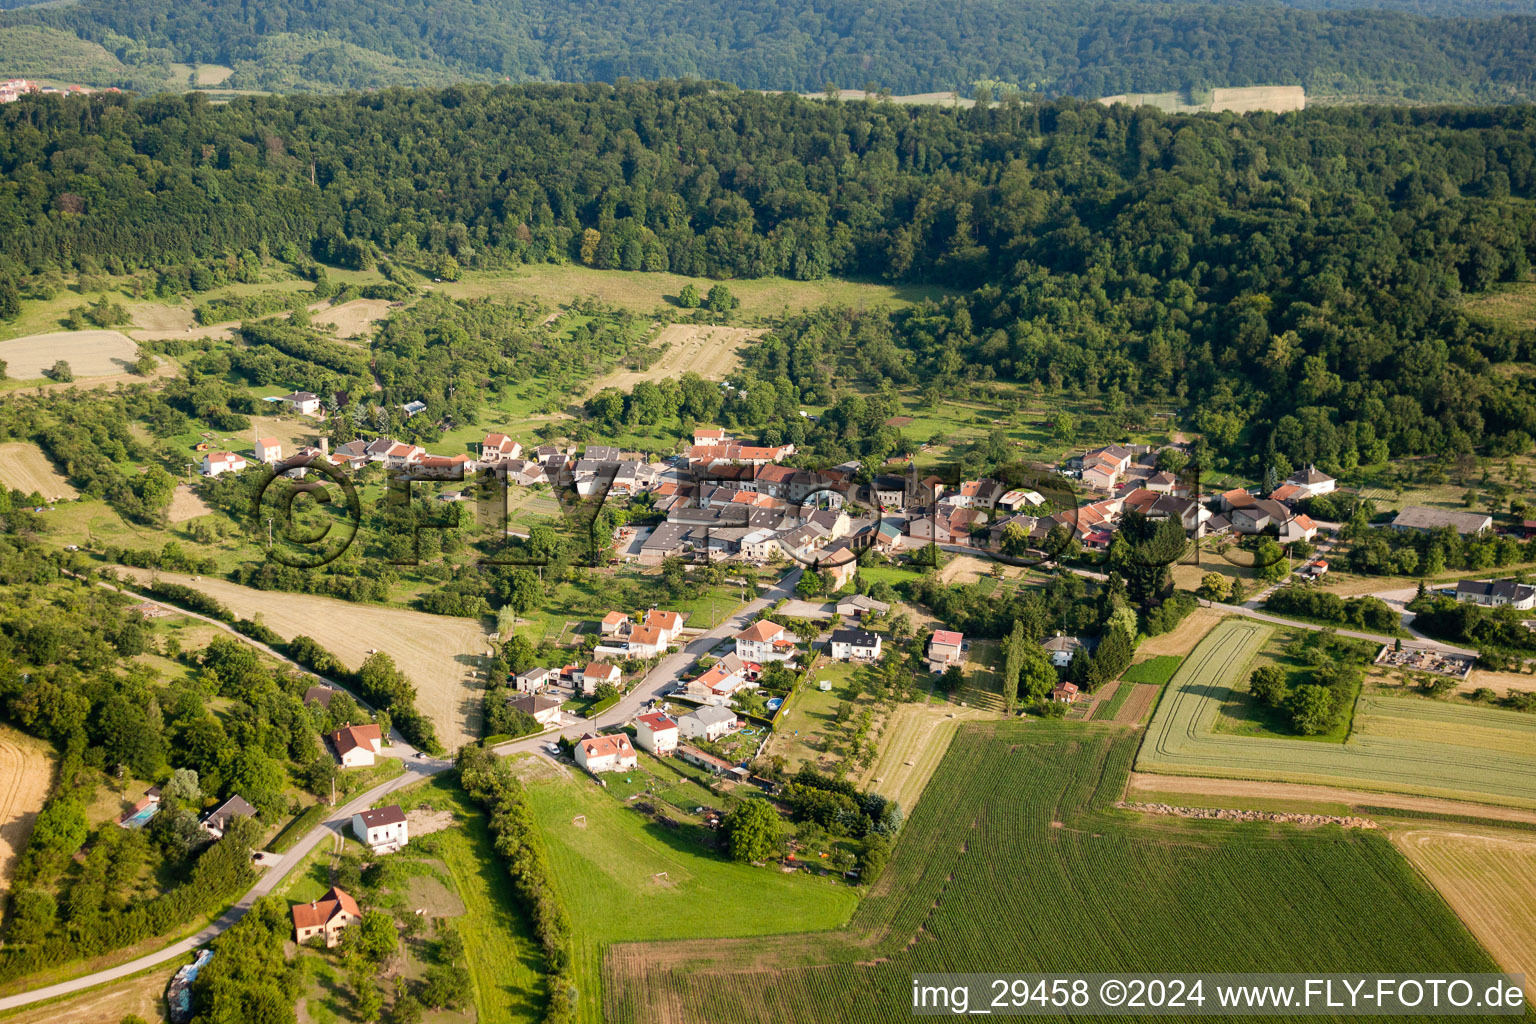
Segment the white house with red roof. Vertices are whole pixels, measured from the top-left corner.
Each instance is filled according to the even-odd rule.
[[[728,444],[735,439],[723,428],[712,428],[696,427],[693,436],[693,445],[698,446],[707,446]]]
[[[370,723],[363,725],[349,725],[328,735],[343,768],[371,766],[375,763],[375,755],[382,751],[382,735],[380,726]]]
[[[679,737],[679,730],[676,722],[664,713],[654,712],[638,716],[635,720],[636,732],[636,744],[641,748],[657,756],[667,756],[677,748]]]
[[[484,464],[493,464],[520,458],[523,446],[503,433],[493,432],[486,435],[480,446],[480,462]]]
[[[736,656],[744,661],[753,661],[761,663],[772,661],[785,661],[791,659],[795,652],[795,637],[781,625],[766,619],[760,619],[735,636]]]
[[[931,637],[927,651],[927,659],[930,671],[941,672],[951,665],[958,664],[963,660],[964,639],[960,631],[936,630]]]
[[[204,477],[215,477],[227,472],[239,472],[245,469],[249,463],[244,457],[235,453],[224,451],[211,451],[204,454],[201,472]]]
[[[593,695],[599,686],[606,684],[618,686],[622,678],[621,670],[617,666],[601,661],[593,661],[585,666],[579,673],[579,681],[583,695]]]
[[[638,765],[636,750],[626,734],[621,733],[611,735],[583,737],[575,746],[575,758],[579,766],[594,774],[633,769]]]
[[[674,611],[665,611],[652,608],[645,614],[644,625],[656,628],[663,643],[669,644],[678,638],[682,630],[684,614]]]

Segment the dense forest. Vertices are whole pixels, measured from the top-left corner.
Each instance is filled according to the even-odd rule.
[[[970,89],[976,81],[1001,81],[1030,92],[1083,96],[1224,86],[1301,84],[1311,93],[1437,101],[1530,99],[1536,81],[1529,55],[1536,50],[1536,18],[1525,0],[1485,5],[1456,0],[1415,3],[1128,2],[1124,0],[1035,0],[1023,5],[996,0],[937,5],[916,0],[788,5],[758,0],[713,0],[685,5],[611,0],[387,0],[263,0],[144,0],[130,4],[85,0],[74,4],[30,4],[0,19],[0,26],[55,27],[102,46],[129,68],[183,61],[233,66],[229,86],[272,90],[366,88],[395,84],[440,84],[445,77],[585,81],[690,77],[728,81],[745,88],[815,91],[830,83],[853,88],[872,84],[901,94]]]
[[[1535,357],[1532,338],[1470,322],[1459,309],[1465,295],[1528,277],[1536,236],[1536,109],[1321,109],[1286,116],[1184,116],[1069,101],[956,111],[869,102],[831,103],[663,82],[659,85],[468,87],[344,97],[258,97],[215,106],[199,97],[30,99],[0,109],[0,275],[29,288],[64,271],[145,273],[193,258],[237,267],[254,251],[352,264],[497,266],[549,260],[720,277],[856,275],[943,282],[967,294],[900,314],[821,312],[789,323],[749,361],[765,387],[734,392],[728,412],[745,424],[803,430],[793,403],[837,401],[836,385],[862,380],[942,390],[967,381],[1010,380],[1101,397],[1111,410],[1174,401],[1217,448],[1346,467],[1404,454],[1527,450],[1536,431],[1536,402],[1505,375]],[[385,332],[381,371],[410,351],[411,373],[430,375],[430,337],[459,331],[423,313]],[[280,360],[306,348],[302,333],[274,328],[251,340]],[[867,409],[835,409],[820,426],[869,439]]]

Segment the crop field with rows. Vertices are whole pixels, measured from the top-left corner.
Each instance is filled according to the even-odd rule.
[[[1001,971],[1347,971],[1490,970],[1493,963],[1467,930],[1383,836],[1371,831],[1151,817],[1115,808],[1139,737],[1123,729],[1091,724],[1002,722],[963,725],[899,840],[886,872],[842,932],[733,941],[616,944],[605,959],[604,1019],[617,1022],[909,1021],[912,974],[981,969]]]
[[[1355,710],[1352,733],[1344,744],[1214,734],[1211,728],[1272,630],[1253,621],[1233,619],[1219,624],[1197,647],[1170,681],[1151,723],[1136,763],[1137,771],[1353,786],[1536,807],[1536,715],[1457,703],[1372,695],[1361,696]]]

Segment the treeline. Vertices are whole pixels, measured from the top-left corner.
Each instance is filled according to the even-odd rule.
[[[1282,615],[1293,615],[1303,618],[1391,635],[1397,634],[1401,626],[1400,615],[1379,598],[1367,596],[1354,598],[1345,598],[1333,593],[1297,585],[1277,588],[1265,602],[1266,610]]]
[[[1531,614],[1510,608],[1486,608],[1445,597],[1420,597],[1409,606],[1416,613],[1413,622],[1415,629],[1450,642],[1475,646],[1480,652],[1479,660],[1485,667],[1517,669],[1536,652],[1536,632],[1526,627],[1524,622]]]
[[[547,1024],[564,1024],[572,1019],[574,1008],[569,994],[575,991],[572,982],[573,928],[569,911],[558,892],[543,840],[520,783],[508,761],[477,745],[467,745],[459,752],[457,769],[461,786],[486,810],[496,852],[503,857],[519,899],[528,913],[545,962],[547,1001],[542,1019]]]
[[[999,80],[1011,89],[1080,95],[1246,85],[1301,84],[1314,91],[1429,100],[1529,98],[1532,82],[1527,57],[1536,44],[1528,6],[1415,5],[1413,10],[1328,9],[1328,4],[1288,4],[1035,0],[1021,8],[995,0],[940,7],[909,0],[784,5],[710,0],[681,9],[652,0],[631,3],[591,0],[575,3],[450,0],[354,0],[317,6],[290,0],[270,0],[257,11],[234,0],[211,0],[192,9],[168,0],[123,5],[87,0],[62,7],[39,5],[9,14],[0,24],[52,26],[104,44],[127,63],[180,61],[229,64],[237,69],[230,87],[268,90],[370,88],[402,83],[435,84],[455,76],[578,81],[686,77],[727,80],[745,88],[816,91],[829,82],[856,89],[868,85],[910,94],[970,87],[978,81]]]

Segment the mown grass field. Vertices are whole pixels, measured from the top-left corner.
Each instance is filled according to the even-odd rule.
[[[981,963],[1012,971],[1086,971],[1489,970],[1493,961],[1385,837],[1366,831],[1146,817],[1113,808],[1135,750],[1136,736],[1124,730],[1074,723],[1010,722],[968,725],[960,731],[899,840],[886,873],[841,933],[736,942],[645,943],[614,947],[605,966],[605,1020],[616,1022],[910,1021],[911,979],[914,973],[973,970]]]
[[[688,826],[669,828],[652,823],[581,774],[542,771],[528,783],[528,797],[545,837],[557,884],[577,926],[576,965],[578,1020],[605,1024],[613,1018],[600,1001],[600,967],[605,949],[613,943],[661,939],[756,936],[833,929],[846,922],[856,903],[855,890],[837,881],[733,863],[699,845],[701,829]]]
[[[1189,656],[1165,689],[1137,760],[1137,771],[1353,786],[1529,807],[1536,806],[1536,716],[1510,711],[1413,699],[1366,695],[1357,702],[1352,733],[1344,744],[1215,734],[1212,729],[1234,686],[1239,685],[1271,633],[1272,628],[1249,620],[1230,619],[1217,626]]]

